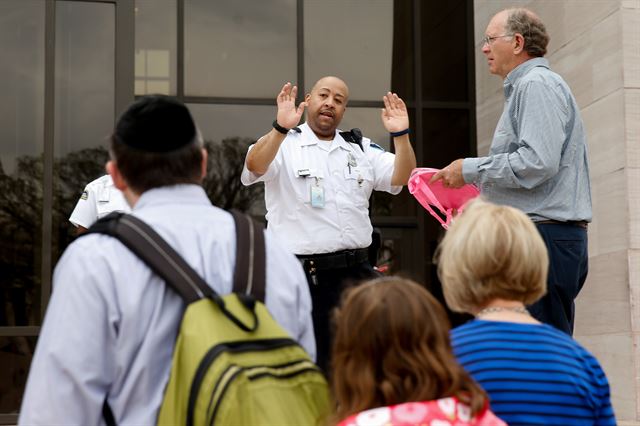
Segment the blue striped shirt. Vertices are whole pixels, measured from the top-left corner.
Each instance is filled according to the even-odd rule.
[[[562,221],[592,221],[592,212],[586,137],[578,106],[566,82],[557,74],[550,70],[548,61],[544,58],[535,58],[522,63],[511,71],[504,80],[505,106],[494,134],[489,154],[485,157],[464,159],[462,172],[465,181],[479,184],[482,193],[489,201],[518,208],[526,213],[535,221],[548,219]]]
[[[474,320],[451,331],[454,352],[460,363],[486,391],[490,398],[492,411],[510,425],[615,425],[615,419],[610,400],[609,385],[605,374],[595,357],[569,336],[546,324],[528,324],[479,320]]]

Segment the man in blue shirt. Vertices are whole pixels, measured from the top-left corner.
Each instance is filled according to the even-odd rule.
[[[528,308],[536,318],[552,325],[569,334],[573,333],[574,315],[574,301],[586,279],[588,267],[587,238],[587,224],[592,217],[590,183],[586,141],[583,124],[576,101],[565,81],[549,69],[549,63],[544,57],[549,39],[545,26],[533,12],[521,8],[503,10],[494,16],[487,27],[482,47],[491,73],[503,77],[505,100],[504,110],[495,131],[489,154],[485,157],[458,159],[435,175],[432,181],[441,180],[446,187],[457,188],[468,182],[477,184],[485,198],[493,202],[513,206],[525,212],[536,224],[547,246],[550,259],[547,295]]]

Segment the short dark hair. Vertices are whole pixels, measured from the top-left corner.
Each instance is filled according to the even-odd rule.
[[[153,95],[143,97],[132,104],[120,117],[111,138],[111,154],[128,185],[138,194],[153,188],[170,185],[201,182],[202,144],[192,117],[187,107],[177,100],[163,95]]]
[[[153,188],[179,184],[200,184],[202,180],[201,172],[202,156],[202,143],[196,139],[188,145],[168,153],[146,152],[127,146],[112,136],[111,154],[120,172],[131,189],[139,194]]]
[[[524,49],[531,57],[543,57],[547,52],[547,47],[550,39],[545,26],[540,19],[532,12],[523,8],[509,9],[507,20],[505,25],[505,29],[508,33],[513,34],[520,33],[525,39]]]

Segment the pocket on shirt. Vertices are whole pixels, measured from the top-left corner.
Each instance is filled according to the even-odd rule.
[[[370,167],[366,167],[360,166],[352,169],[350,172],[348,168],[345,171],[345,179],[351,195],[357,206],[368,207],[369,199],[374,186],[374,178],[373,169]]]

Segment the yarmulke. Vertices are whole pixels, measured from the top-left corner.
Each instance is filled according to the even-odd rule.
[[[173,98],[161,95],[152,95],[143,97],[132,104],[121,116],[117,123],[114,136],[118,142],[141,151],[158,153],[172,151],[183,147],[193,142],[196,136],[196,126],[188,109],[184,104]]]

